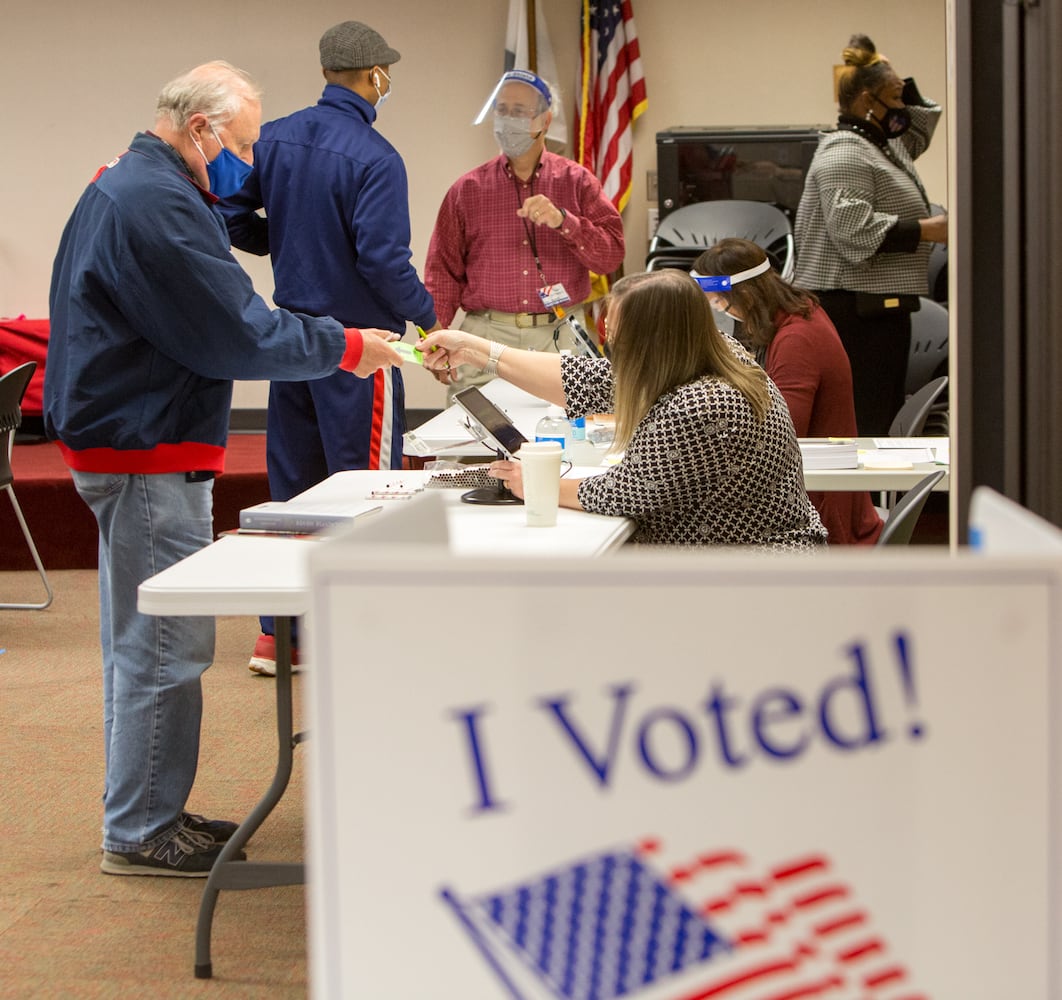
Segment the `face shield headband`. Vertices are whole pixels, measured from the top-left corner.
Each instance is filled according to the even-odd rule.
[[[771,268],[769,259],[765,258],[760,264],[748,269],[730,276],[702,276],[695,270],[691,270],[690,274],[705,292],[726,292],[734,285],[765,273]]]
[[[552,97],[549,87],[541,78],[527,70],[510,70],[503,75],[480,112],[474,120],[473,125],[480,125],[492,112],[499,93],[503,86],[513,82],[522,83],[532,87],[543,97],[547,110],[551,109]]]

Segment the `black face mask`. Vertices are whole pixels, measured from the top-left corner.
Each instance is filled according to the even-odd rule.
[[[875,121],[883,133],[889,138],[896,138],[905,133],[911,127],[911,116],[906,107],[898,108],[889,107],[874,96],[875,101],[887,109],[881,118],[873,117]]]

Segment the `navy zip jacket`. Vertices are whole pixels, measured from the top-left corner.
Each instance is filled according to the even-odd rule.
[[[376,116],[374,106],[347,88],[329,83],[317,104],[263,125],[254,150],[255,167],[240,191],[220,204],[234,247],[259,255],[271,254],[275,283],[274,300],[278,305],[310,314],[334,316],[347,326],[381,328],[404,334],[407,320],[427,329],[436,323],[433,303],[411,263],[407,175],[400,154],[372,126]],[[267,180],[265,199],[260,177]],[[256,212],[265,207],[265,220]]]
[[[127,473],[223,470],[233,380],[315,379],[335,372],[347,346],[342,324],[333,319],[302,316],[269,308],[230,251],[224,221],[213,206],[217,199],[195,183],[178,153],[151,133],[137,133],[127,152],[101,170],[81,197],[63,233],[53,270],[50,300],[51,329],[45,370],[44,409],[47,433],[60,441],[68,466],[82,471]]]

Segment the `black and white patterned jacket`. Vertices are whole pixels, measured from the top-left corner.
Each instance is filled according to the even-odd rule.
[[[927,149],[942,112],[938,104],[927,101],[908,108],[913,124],[901,137],[877,143],[852,127],[823,133],[807,176],[794,227],[797,258],[794,282],[807,289],[924,295],[927,291],[927,265],[932,243],[913,241],[908,252],[881,252],[882,243],[898,221],[909,222],[930,216],[929,202],[913,162]]]
[[[636,429],[621,461],[603,474],[583,480],[577,495],[586,511],[631,517],[639,523],[632,540],[637,543],[691,547],[710,545],[750,546],[763,549],[812,549],[826,544],[826,532],[805,491],[800,451],[786,404],[776,386],[770,382],[771,408],[765,421],[760,421],[743,395],[726,381],[704,376],[662,395]],[[612,368],[606,359],[562,358],[562,377],[569,415],[612,412],[614,395]],[[734,340],[727,338],[732,350],[750,365],[754,361]]]

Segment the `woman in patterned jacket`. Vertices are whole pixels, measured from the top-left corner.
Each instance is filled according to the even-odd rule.
[[[612,358],[567,357],[506,347],[457,330],[436,331],[423,342],[426,366],[445,377],[448,365],[469,364],[497,375],[542,398],[565,406],[571,418],[595,412],[616,414],[615,449],[624,451],[621,460],[602,474],[578,480],[561,480],[560,504],[564,507],[632,518],[638,525],[633,542],[676,546],[737,545],[769,549],[811,549],[825,544],[826,532],[805,491],[799,447],[784,399],[766,374],[736,342],[718,332],[706,297],[691,277],[673,269],[627,276],[616,283],[610,297],[606,328]],[[523,496],[519,461],[492,463],[491,474],[507,481],[512,492]]]
[[[838,82],[839,117],[836,131],[823,134],[809,170],[794,226],[797,255],[795,284],[814,291],[839,333],[851,363],[859,435],[886,435],[893,418],[902,405],[910,337],[910,312],[918,308],[918,296],[928,294],[927,265],[933,242],[947,243],[947,216],[933,214],[913,161],[927,149],[941,114],[940,106],[921,97],[912,79],[902,80],[868,37],[856,34],[842,54],[845,65]]]

